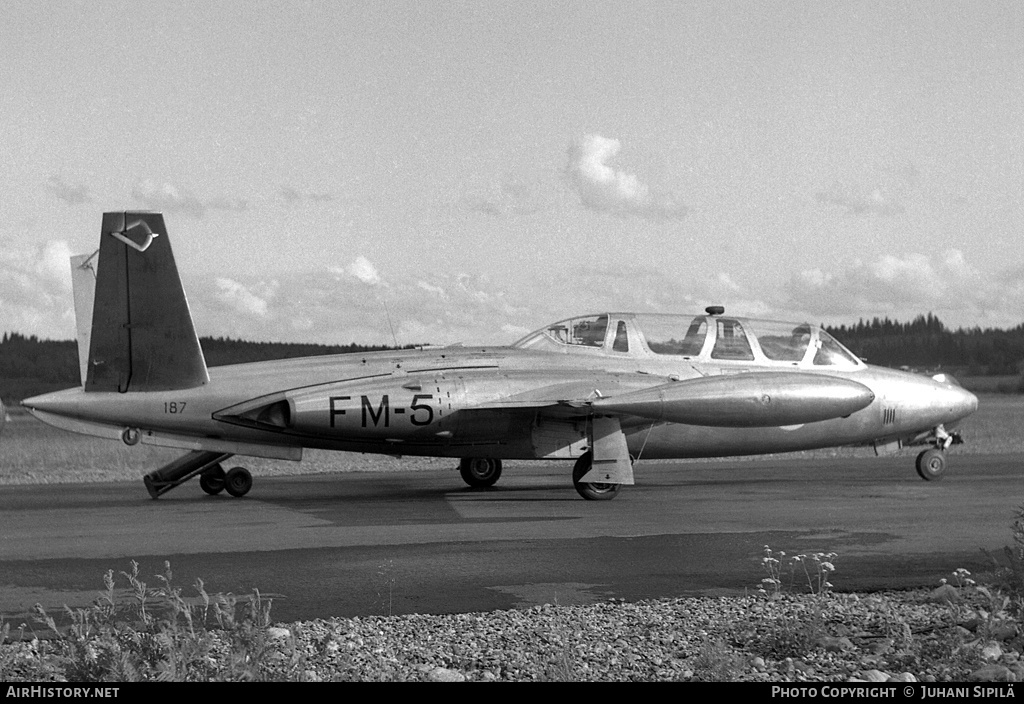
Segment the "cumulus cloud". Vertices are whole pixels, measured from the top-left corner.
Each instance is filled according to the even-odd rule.
[[[596,134],[591,134],[573,141],[569,148],[566,174],[571,186],[578,194],[584,206],[593,210],[610,213],[625,217],[631,216],[652,219],[678,219],[685,216],[686,208],[673,194],[657,193],[635,175],[616,170],[607,163],[619,153],[621,146],[620,140],[606,138]]]
[[[83,184],[73,185],[67,182],[59,176],[55,175],[50,177],[46,188],[52,195],[65,202],[72,205],[76,205],[91,202],[93,199],[87,186]]]
[[[896,169],[886,169],[858,180],[834,181],[831,185],[815,194],[816,199],[823,204],[844,208],[849,215],[873,215],[885,217],[891,217],[905,212],[907,199],[920,182],[919,173],[912,164]]]
[[[150,209],[165,212],[178,212],[201,220],[209,210],[245,211],[248,207],[246,200],[215,197],[203,200],[186,189],[170,183],[159,184],[149,179],[137,183],[131,195]]]
[[[927,253],[885,254],[871,260],[855,260],[834,270],[810,269],[794,274],[786,284],[780,304],[806,311],[823,319],[871,317],[880,316],[908,320],[919,314],[933,312],[949,326],[1008,327],[1018,325],[1024,315],[1024,272],[1011,270],[983,273],[970,264],[959,249]]]
[[[67,241],[57,240],[42,243],[35,247],[26,247],[0,241],[0,330],[21,332],[48,338],[65,339],[74,336],[73,306],[71,294],[70,251]]]
[[[392,328],[400,344],[417,343],[444,344],[462,342],[469,344],[508,344],[521,335],[522,329],[538,326],[546,320],[535,322],[529,309],[509,304],[523,299],[523,294],[512,294],[485,277],[441,274],[397,281],[386,284],[372,265],[364,268],[356,265],[332,268],[318,273],[310,272],[280,275],[270,305],[262,283],[243,277],[210,281],[199,277],[185,281],[198,332],[202,335],[241,337],[246,339],[332,343],[393,344]],[[367,295],[368,281],[380,280],[379,295]],[[541,306],[555,305],[554,295],[541,300]]]
[[[379,273],[375,266],[364,256],[360,256],[347,267],[347,273],[364,283],[371,286],[375,286],[381,283],[381,278]]]
[[[439,286],[420,280],[416,285],[421,289],[436,296],[443,297],[446,295],[444,289]]]
[[[895,305],[927,308],[935,306],[948,288],[972,273],[962,271],[952,272],[945,264],[945,258],[916,253],[900,256],[886,254],[873,261],[855,260],[844,268],[833,271],[814,269],[802,271],[792,277],[788,286],[789,294],[794,300],[803,301],[808,308],[817,312],[854,312],[859,310],[876,311],[880,308],[890,308]]]
[[[235,280],[224,277],[217,277],[215,281],[218,299],[234,311],[264,318],[268,313],[269,306],[268,297],[262,297],[254,293],[250,288]]]

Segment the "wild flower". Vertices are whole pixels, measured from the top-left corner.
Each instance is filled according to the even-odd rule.
[[[803,571],[803,579],[807,584],[810,593],[821,596],[834,586],[829,580],[829,575],[836,570],[833,561],[838,555],[833,552],[817,552],[809,555],[801,553],[790,557],[787,563],[783,563],[786,553],[780,550],[777,557],[767,544],[763,549],[764,554],[760,561],[767,576],[761,580],[761,585],[758,589],[758,593],[774,596],[782,591],[782,573],[788,571],[790,578],[790,586],[794,586],[799,571]]]
[[[967,570],[963,568],[959,568],[954,571],[953,575],[958,587],[962,588],[966,586],[973,586],[976,584],[975,580],[971,578],[971,573]]]
[[[763,568],[768,575],[761,580],[761,585],[758,590],[761,594],[774,596],[780,594],[782,583],[780,578],[781,572],[781,560],[773,556],[773,552],[767,544],[763,547],[764,555],[761,560]],[[780,557],[784,557],[785,553],[780,551]]]

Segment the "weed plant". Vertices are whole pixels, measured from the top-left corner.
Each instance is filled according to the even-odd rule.
[[[777,556],[769,546],[765,545],[761,564],[766,576],[761,581],[759,593],[773,600],[790,600],[790,608],[775,620],[773,627],[752,644],[755,650],[763,655],[776,658],[801,657],[831,635],[828,630],[824,614],[825,604],[833,586],[829,579],[835,568],[833,562],[837,556],[835,552],[825,553],[799,554],[787,557],[785,552],[780,551]],[[810,600],[792,598],[804,591],[811,596]]]
[[[195,597],[186,598],[173,582],[170,564],[165,562],[165,573],[155,576],[159,586],[150,587],[140,578],[137,562],[131,562],[131,571],[119,573],[127,586],[120,587],[112,569],[104,577],[104,590],[91,607],[74,609],[65,606],[61,624],[38,603],[35,608],[35,622],[48,632],[45,640],[36,635],[24,649],[5,653],[0,662],[0,681],[134,682],[139,681],[243,681],[297,678],[302,671],[302,658],[298,655],[293,636],[284,645],[269,638],[271,600],[264,600],[257,591],[241,599],[232,594],[208,594],[201,579],[195,582]],[[1,634],[5,642],[10,635],[9,624],[4,624]]]

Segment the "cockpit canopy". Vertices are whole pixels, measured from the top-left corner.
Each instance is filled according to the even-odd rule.
[[[655,358],[672,357],[705,362],[750,362],[773,365],[855,368],[864,365],[859,359],[818,326],[805,323],[799,324],[715,315],[678,315],[609,313],[567,319],[531,333],[513,344],[513,348],[558,351],[569,354],[605,354],[618,357]]]

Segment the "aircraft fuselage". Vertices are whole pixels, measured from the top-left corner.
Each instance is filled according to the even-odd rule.
[[[587,443],[572,440],[586,435],[586,418],[572,406],[555,404],[539,409],[528,399],[537,387],[563,386],[567,401],[578,397],[581,389],[606,398],[688,379],[722,375],[721,365],[666,362],[647,363],[526,351],[509,348],[447,348],[440,350],[341,355],[210,368],[208,384],[190,389],[136,393],[65,391],[26,401],[32,411],[109,427],[109,437],[121,437],[126,429],[137,429],[142,442],[175,446],[178,435],[192,437],[187,446],[230,450],[233,442],[252,445],[249,454],[280,456],[275,447],[300,447],[404,455],[461,457],[469,455],[510,459],[573,458],[586,452]],[[920,375],[864,365],[854,370],[809,371],[827,391],[834,379],[852,381],[870,390],[874,397],[867,406],[847,415],[818,421],[765,427],[723,427],[669,422],[637,416],[621,422],[631,455],[644,458],[687,458],[754,454],[906,439],[943,423],[949,429],[976,408],[976,399],[958,386]],[[742,394],[743,373],[776,371],[771,366],[732,364],[728,372]],[[274,408],[284,409],[282,417],[262,419],[246,410]],[[772,397],[773,390],[758,382],[758,395]]]

